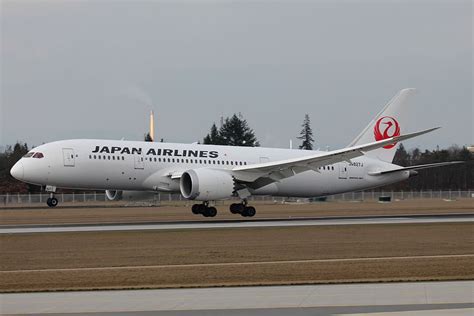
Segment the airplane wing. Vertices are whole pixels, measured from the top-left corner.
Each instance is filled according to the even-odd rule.
[[[381,175],[388,174],[396,172],[414,170],[420,170],[424,169],[431,168],[446,166],[465,163],[465,161],[452,161],[450,162],[445,162],[428,164],[420,165],[405,167],[389,170],[370,172],[367,174],[372,175]]]
[[[319,172],[318,168],[324,166],[344,161],[348,162],[352,159],[363,155],[368,151],[383,147],[387,145],[405,140],[431,132],[440,128],[438,127],[422,131],[390,138],[370,143],[350,147],[332,151],[299,158],[249,165],[240,167],[233,168],[232,173],[236,180],[246,183],[252,183],[259,179],[261,183],[255,183],[250,187],[257,188],[266,185],[270,183],[279,181],[305,171],[311,170]]]

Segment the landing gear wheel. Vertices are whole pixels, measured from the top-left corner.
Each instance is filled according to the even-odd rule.
[[[200,204],[194,204],[192,207],[192,213],[196,215],[199,214],[203,213],[202,212],[202,205]]]
[[[217,209],[214,207],[208,207],[208,203],[203,203],[205,204],[194,204],[192,207],[192,213],[195,214],[201,214],[205,217],[215,217],[217,214]]]
[[[203,216],[206,217],[215,217],[217,214],[217,209],[214,207],[206,207],[202,213]]]
[[[56,207],[58,204],[58,200],[56,198],[52,197],[53,198],[48,198],[47,201],[47,205],[50,207]]]
[[[245,207],[244,211],[240,214],[244,217],[252,217],[256,215],[256,209],[254,207],[250,206],[246,207]]]
[[[217,214],[217,209],[214,207],[208,207],[206,211],[207,217],[215,217]]]
[[[244,205],[240,203],[234,203],[230,205],[230,212],[233,214],[241,214],[244,210]]]

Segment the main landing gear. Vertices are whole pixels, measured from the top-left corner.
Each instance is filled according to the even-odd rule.
[[[217,209],[214,207],[209,207],[209,202],[206,202],[202,204],[195,204],[192,206],[192,210],[193,214],[201,214],[205,217],[215,217],[217,214]]]
[[[235,203],[230,205],[230,210],[232,214],[239,214],[244,217],[252,217],[256,215],[256,210],[253,206],[248,206],[246,199],[240,203]],[[192,207],[192,212],[197,215],[200,214],[206,217],[215,217],[217,214],[217,208],[209,206],[209,202],[205,202],[202,204],[194,204]]]
[[[245,200],[241,203],[235,203],[230,205],[230,210],[232,214],[239,214],[244,217],[251,217],[255,216],[256,212],[256,210],[254,207],[250,206],[247,205],[247,201]]]

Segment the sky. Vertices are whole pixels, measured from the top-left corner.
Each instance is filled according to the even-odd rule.
[[[420,90],[410,109],[410,120],[403,124],[406,132],[442,125],[441,130],[405,143],[408,148],[429,148],[474,144],[473,116],[473,9],[471,0],[416,0],[236,1],[125,1],[31,1],[1,0],[0,147],[20,141],[33,145],[62,139],[89,138],[140,140],[148,130],[149,110],[155,110],[156,136],[170,142],[193,142],[203,140],[213,122],[240,112],[254,130],[261,146],[288,148],[290,138],[298,145],[297,137],[306,112],[310,116],[317,147],[336,149],[347,145],[400,89],[414,87]]]

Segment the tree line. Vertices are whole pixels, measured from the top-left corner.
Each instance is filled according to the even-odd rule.
[[[407,181],[400,182],[384,188],[394,190],[412,190],[416,191],[425,190],[469,190],[473,188],[474,180],[474,155],[465,147],[452,146],[448,148],[422,151],[418,148],[407,151],[401,143],[396,152],[393,163],[402,166],[407,166],[427,164],[452,161],[465,161],[465,163],[451,166],[420,170],[418,176],[411,178]]]

